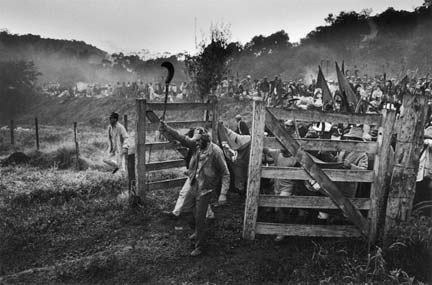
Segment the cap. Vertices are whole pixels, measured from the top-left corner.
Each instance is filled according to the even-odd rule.
[[[119,119],[119,114],[114,112],[112,112],[110,116],[110,118],[113,118],[117,120]]]

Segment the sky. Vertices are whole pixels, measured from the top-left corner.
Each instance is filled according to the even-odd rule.
[[[329,13],[337,14],[341,11],[360,11],[365,8],[372,9],[372,15],[393,7],[398,10],[412,10],[423,3],[423,0],[263,0],[127,0],[0,0],[0,29],[6,29],[13,34],[35,34],[50,38],[82,40],[108,52],[137,52],[145,49],[152,53],[167,52],[174,54],[185,51],[191,53],[196,52],[195,39],[199,42],[208,35],[211,24],[228,25],[231,32],[231,40],[246,43],[254,36],[262,34],[266,36],[283,29],[288,33],[291,42],[297,42],[316,27],[325,24],[324,20]]]

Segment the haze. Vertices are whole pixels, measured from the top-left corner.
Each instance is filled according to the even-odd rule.
[[[212,23],[220,23],[229,24],[233,40],[243,43],[250,41],[253,36],[261,34],[268,35],[282,29],[288,33],[292,42],[296,42],[317,26],[325,24],[324,19],[329,13],[337,14],[341,11],[360,11],[365,8],[371,8],[373,15],[391,7],[410,11],[422,4],[422,0],[305,0],[268,0],[264,1],[230,0],[207,1],[199,0],[155,1],[127,0],[22,0],[0,0],[0,28],[7,29],[12,33],[23,34],[31,33],[51,38],[82,40],[109,52],[135,52],[145,49],[153,52],[168,52],[173,54],[186,51],[193,53],[195,49],[195,34],[198,42],[207,34]]]

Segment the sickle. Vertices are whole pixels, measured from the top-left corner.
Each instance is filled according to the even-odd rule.
[[[167,79],[166,77],[165,83],[166,87],[165,90],[165,94],[164,107],[163,114],[161,118],[161,120],[165,120],[166,108],[169,90],[169,85],[174,75],[174,68],[173,64],[167,61],[166,61],[161,64],[161,67],[163,67],[167,68],[168,72]]]

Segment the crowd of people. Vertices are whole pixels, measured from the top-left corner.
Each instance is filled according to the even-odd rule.
[[[399,108],[401,101],[401,91],[404,85],[414,93],[422,93],[431,98],[432,81],[427,76],[410,80],[406,77],[398,80],[394,78],[387,79],[385,75],[377,75],[373,77],[366,75],[362,77],[358,76],[344,76],[348,86],[341,86],[341,82],[336,80],[322,81],[313,79],[309,84],[305,83],[303,79],[288,81],[282,81],[280,76],[276,75],[273,80],[269,81],[268,77],[264,77],[260,80],[256,79],[252,80],[250,75],[241,80],[225,77],[217,87],[215,93],[219,97],[233,97],[240,100],[250,99],[255,96],[260,96],[264,98],[268,107],[277,107],[286,108],[295,107],[303,109],[317,109],[338,111],[368,113],[369,112],[376,112],[385,107],[393,109]],[[349,98],[347,92],[351,92],[348,87],[352,90],[354,98]]]
[[[42,93],[48,96],[54,97],[65,98],[71,97],[74,98],[86,97],[97,98],[102,98],[112,96],[118,98],[146,98],[147,100],[154,101],[162,100],[165,96],[165,86],[164,82],[150,82],[146,83],[141,80],[140,81],[108,83],[107,84],[91,83],[77,82],[73,88],[67,88],[57,83],[47,83],[42,86]],[[187,101],[195,101],[194,91],[192,89],[194,84],[185,82],[178,83],[171,83],[169,86],[169,100],[170,102],[186,100]]]

